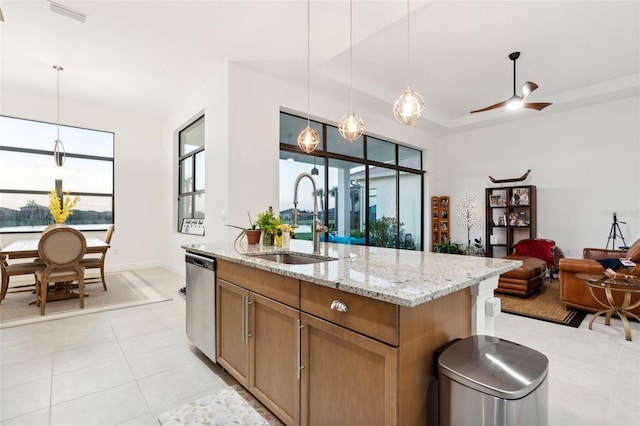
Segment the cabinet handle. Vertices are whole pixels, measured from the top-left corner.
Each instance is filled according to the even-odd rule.
[[[251,333],[249,331],[249,305],[253,303],[249,301],[249,296],[243,296],[243,307],[242,330],[242,341],[248,344],[249,337],[251,337]]]
[[[250,333],[249,326],[249,305],[253,304],[254,303],[250,301],[248,295],[246,298],[246,306],[247,304],[246,313],[246,340],[248,343],[250,337],[252,336],[252,333]]]
[[[246,342],[246,329],[247,325],[246,323],[247,313],[246,315],[247,309],[246,300],[246,296],[242,296],[242,320],[241,318],[242,323],[241,332],[241,336],[242,342]]]
[[[348,308],[346,304],[343,302],[339,300],[334,300],[331,304],[331,310],[332,310],[345,313],[348,312]]]
[[[305,367],[301,365],[301,330],[303,327],[301,323],[300,319],[297,319],[297,374],[297,379],[300,380],[301,376],[301,370]]]

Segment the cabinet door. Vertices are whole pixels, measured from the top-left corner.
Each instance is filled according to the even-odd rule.
[[[223,367],[241,384],[245,387],[249,388],[249,295],[248,291],[218,278],[216,286],[217,294],[216,300],[217,336],[217,343],[218,363]]]
[[[287,425],[300,425],[300,383],[298,373],[298,359],[300,339],[299,334],[299,311],[251,292],[251,322],[250,328],[251,356],[250,391],[270,410]]]
[[[309,315],[302,313],[302,338],[301,403],[302,425],[397,425],[397,349],[359,334]]]

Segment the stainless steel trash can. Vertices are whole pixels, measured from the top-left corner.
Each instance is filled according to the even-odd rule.
[[[539,426],[548,424],[548,358],[539,352],[519,344],[491,336],[476,335],[455,342],[440,355],[438,360],[439,382],[439,422],[440,426],[457,425],[465,426],[478,425],[532,425]]]

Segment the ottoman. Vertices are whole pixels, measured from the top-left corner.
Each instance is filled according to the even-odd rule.
[[[520,267],[502,274],[499,278],[498,287],[495,291],[497,292],[513,294],[525,297],[529,296],[539,291],[542,286],[546,272],[547,267],[546,262],[540,259],[527,256],[509,255],[502,258],[505,259],[520,260],[524,263]]]

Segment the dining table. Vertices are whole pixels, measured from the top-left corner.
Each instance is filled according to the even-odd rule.
[[[17,240],[0,250],[0,263],[4,264],[5,260],[12,259],[21,259],[38,258],[38,251],[39,239],[23,239]],[[110,244],[99,238],[95,237],[85,237],[86,243],[86,254],[102,254],[110,248]],[[47,301],[59,300],[73,298],[77,298],[78,294],[71,291],[69,286],[61,285],[56,285],[56,292],[47,295]],[[2,277],[4,281],[5,271],[3,266],[2,271]],[[85,293],[85,298],[89,295]]]

